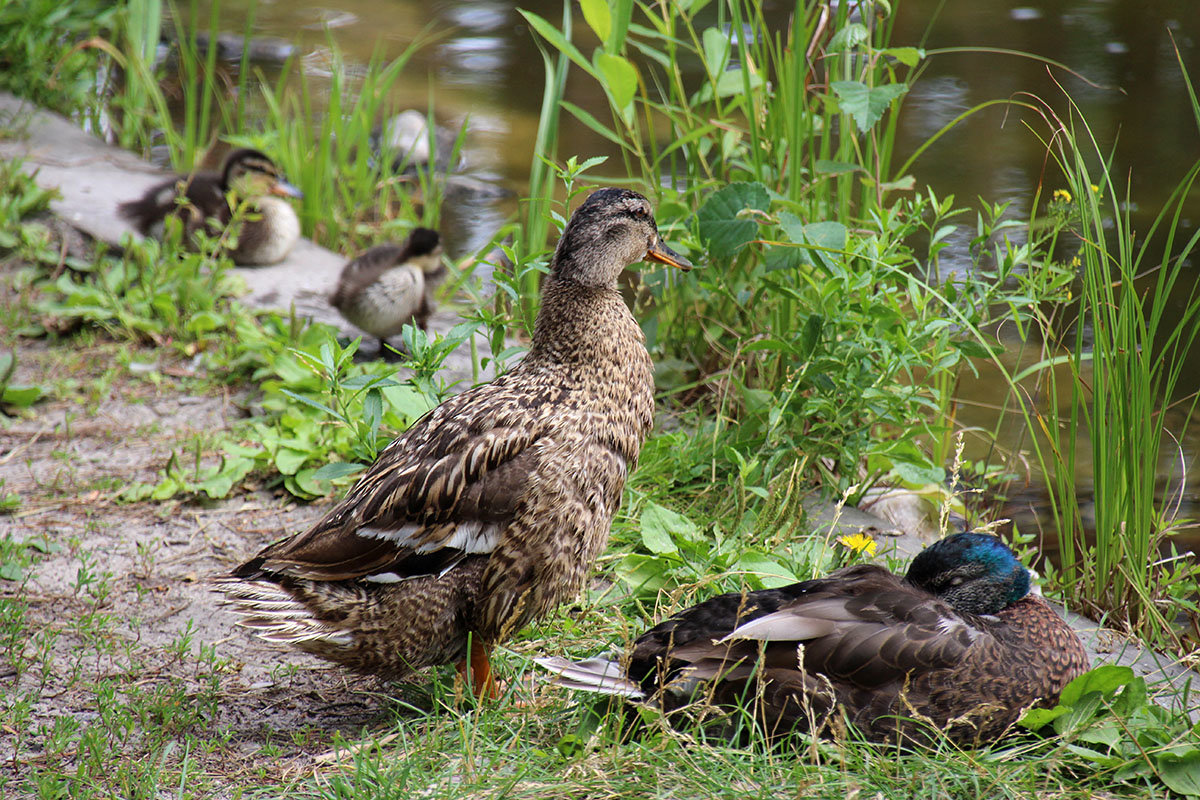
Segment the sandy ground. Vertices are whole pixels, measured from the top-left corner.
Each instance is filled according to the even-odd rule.
[[[165,689],[191,699],[207,723],[229,740],[220,753],[221,772],[263,771],[262,750],[272,743],[281,750],[268,767],[279,779],[312,766],[314,755],[326,750],[335,729],[352,738],[374,723],[390,724],[397,700],[395,686],[383,693],[377,681],[352,677],[305,655],[275,648],[234,627],[234,616],[221,609],[209,583],[274,538],[306,525],[325,510],[324,504],[298,505],[264,490],[205,506],[175,501],[118,505],[109,498],[129,482],[154,480],[167,463],[172,449],[196,433],[222,430],[242,414],[234,395],[200,396],[181,393],[169,383],[156,387],[144,381],[118,380],[93,409],[74,400],[41,403],[28,415],[0,428],[0,475],[22,501],[15,514],[0,517],[0,536],[25,541],[42,538],[56,549],[33,567],[23,581],[0,580],[0,597],[26,602],[28,641],[15,644],[33,666],[19,674],[8,661],[0,661],[0,681],[11,698],[40,687],[26,730],[0,729],[0,774],[35,765],[42,753],[44,731],[70,717],[82,726],[102,724],[95,686],[111,678],[123,691]],[[22,383],[48,384],[51,349],[37,341],[23,349],[17,380]],[[86,359],[102,370],[101,357]]]

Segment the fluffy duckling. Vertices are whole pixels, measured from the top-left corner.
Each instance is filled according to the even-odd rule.
[[[837,711],[874,741],[928,741],[930,723],[961,745],[974,745],[999,738],[1028,707],[1053,705],[1065,685],[1087,669],[1090,661],[1077,635],[1039,595],[1030,593],[1030,575],[1004,543],[990,534],[959,533],[938,541],[917,555],[904,578],[873,565],[856,565],[837,570],[828,577],[768,590],[724,594],[687,609],[642,634],[621,664],[601,657],[575,663],[558,658],[539,659],[561,685],[652,702],[673,711],[700,699],[727,708],[748,707],[769,734],[808,729],[825,730]]]
[[[329,302],[352,324],[378,338],[381,355],[386,353],[385,345],[388,338],[399,334],[405,324],[414,323],[424,330],[434,308],[433,291],[445,277],[446,269],[440,258],[442,251],[439,234],[428,228],[416,227],[403,246],[384,244],[373,247],[345,265]]]
[[[618,290],[620,272],[635,262],[651,260],[686,269],[691,265],[661,242],[649,203],[640,193],[607,188],[595,192],[571,215],[546,276],[531,346],[523,361],[506,375],[446,400],[388,445],[344,499],[308,530],[272,543],[221,581],[228,602],[244,617],[240,622],[268,640],[285,643],[357,671],[397,679],[425,666],[456,663],[477,694],[496,694],[488,657],[491,648],[577,592],[605,542],[626,481],[653,421],[653,375],[642,332]]]
[[[237,149],[228,154],[220,173],[200,173],[170,179],[150,189],[139,199],[120,203],[117,211],[144,235],[160,235],[163,222],[169,215],[182,219],[187,240],[191,241],[194,233],[203,229],[213,236],[221,235],[232,220],[235,211],[243,202],[246,207],[236,245],[228,252],[235,264],[247,266],[275,264],[285,259],[299,239],[300,225],[296,213],[284,197],[302,197],[300,191],[286,181],[270,158],[255,149]]]

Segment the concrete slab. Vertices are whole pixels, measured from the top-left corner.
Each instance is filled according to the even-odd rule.
[[[24,159],[24,169],[35,175],[39,186],[56,189],[61,196],[50,203],[54,214],[94,239],[118,248],[126,238],[141,235],[115,212],[119,203],[142,196],[146,190],[172,174],[126,151],[103,142],[84,131],[62,115],[41,108],[6,92],[0,92],[0,125],[13,134],[0,140],[0,159]],[[243,279],[249,292],[241,299],[248,307],[286,312],[294,308],[299,315],[337,327],[343,336],[352,338],[364,334],[349,324],[327,302],[347,258],[302,238],[285,261],[266,267],[237,267],[232,271]],[[447,358],[446,370],[460,381],[472,376],[468,344]],[[429,321],[430,330],[444,333],[461,320],[455,314],[439,310]],[[377,341],[366,335],[360,352],[369,357],[378,354]],[[476,345],[486,349],[482,336]]]

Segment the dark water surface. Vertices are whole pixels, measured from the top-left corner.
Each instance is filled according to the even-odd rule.
[[[1064,89],[1078,103],[1103,148],[1112,155],[1116,180],[1130,176],[1134,225],[1142,231],[1200,151],[1200,138],[1173,45],[1177,45],[1193,79],[1200,82],[1200,0],[1047,0],[1026,4],[1000,0],[899,0],[893,45],[988,48],[1034,53],[1065,64],[1081,78],[1032,59],[980,50],[932,55],[904,104],[899,145],[901,159],[961,112],[989,100],[1037,95],[1064,114]],[[498,176],[520,196],[526,185],[543,86],[543,62],[515,3],[503,2],[413,2],[409,0],[329,0],[328,6],[297,0],[258,3],[254,33],[296,40],[310,72],[318,75],[327,62],[325,25],[349,61],[365,62],[378,50],[393,58],[424,31],[440,35],[414,57],[400,80],[393,99],[397,108],[424,108],[432,90],[439,121],[454,127],[468,120],[467,167]],[[1027,122],[1044,135],[1047,126],[1030,113],[998,105],[970,118],[941,139],[913,165],[917,183],[974,206],[975,199],[1010,202],[1009,217],[1027,219],[1039,185],[1044,203],[1063,182]],[[998,375],[987,373],[960,386],[959,422],[987,430],[1001,427],[1000,448],[1022,450],[1023,423],[996,410]],[[442,227],[452,250],[464,250],[484,242],[512,208],[510,203],[483,214],[458,215],[446,208]],[[616,156],[613,146],[564,114],[560,154]],[[1182,463],[1189,471],[1200,451],[1200,435],[1189,432],[1162,454],[1163,489],[1177,490]],[[567,98],[603,119],[608,118],[603,94],[590,79],[573,69]],[[963,216],[956,246],[942,255],[942,272],[962,270],[969,261],[964,248],[974,232],[973,219]],[[249,4],[243,0],[221,0],[223,30],[242,31]],[[1044,504],[1042,488],[1034,483],[1015,498],[1036,511],[1011,510],[1028,527]],[[562,17],[558,0],[529,0],[519,5],[554,22]],[[1091,459],[1086,443],[1080,443],[1080,483],[1086,520]],[[1181,224],[1181,240],[1194,233],[1200,214],[1200,197],[1192,196]],[[1181,389],[1188,393],[1200,389],[1200,353],[1193,353]],[[1183,515],[1200,516],[1200,491],[1184,486]],[[591,35],[576,8],[576,39],[590,52]],[[968,444],[969,457],[982,458],[990,451],[981,436]],[[782,26],[792,4],[772,4],[770,17]],[[1180,288],[1189,292],[1196,280],[1189,277]],[[1010,366],[1022,358],[1013,351]]]

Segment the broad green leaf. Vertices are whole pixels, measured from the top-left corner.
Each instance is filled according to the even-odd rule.
[[[1069,708],[1062,706],[1057,706],[1051,709],[1034,708],[1027,711],[1023,717],[1019,720],[1019,724],[1028,729],[1036,731],[1050,724],[1059,717],[1068,712]]]
[[[789,570],[773,558],[762,553],[754,551],[750,551],[741,555],[736,564],[737,568],[753,575],[759,579],[765,588],[776,588],[797,582],[798,578]]]
[[[1200,749],[1192,749],[1182,755],[1168,754],[1160,756],[1156,759],[1158,770],[1164,784],[1173,791],[1184,795],[1193,796],[1200,796]]]
[[[602,43],[607,45],[612,29],[612,19],[607,0],[580,0],[580,5],[586,22]]]
[[[827,46],[827,52],[841,52],[852,49],[869,40],[870,34],[866,26],[861,23],[851,23],[837,31]]]
[[[757,239],[759,223],[755,216],[743,214],[747,209],[765,212],[769,206],[769,197],[765,187],[759,183],[731,183],[708,196],[697,212],[700,236],[705,242],[712,257],[720,261],[730,261],[747,243]]]
[[[839,222],[827,221],[809,224],[804,227],[804,237],[809,243],[829,250],[840,251],[846,248],[848,233],[846,226]]]
[[[21,581],[24,575],[22,568],[16,562],[6,562],[0,566],[0,579],[11,581]]]
[[[908,87],[903,84],[889,84],[872,88],[859,81],[837,81],[832,84],[832,88],[839,100],[841,110],[851,116],[860,132],[865,132],[875,125],[892,102],[907,91]]]
[[[673,553],[678,551],[675,541],[676,537],[686,540],[695,539],[699,533],[698,528],[683,515],[654,503],[648,503],[641,513],[639,522],[643,543],[652,553],[659,554]]]
[[[896,59],[906,66],[913,67],[917,65],[925,56],[925,52],[923,48],[905,47],[896,47],[894,48],[888,48],[882,51],[884,55],[892,57]]]
[[[623,57],[606,53],[597,53],[596,58],[596,67],[604,77],[603,83],[611,94],[614,104],[628,123],[632,110],[632,101],[637,89],[637,72],[633,65]]]
[[[320,496],[328,492],[330,487],[317,477],[318,469],[311,468],[307,468],[298,471],[293,477],[296,486],[306,493],[315,497]]]
[[[731,51],[731,42],[729,36],[723,31],[715,27],[706,29],[703,33],[702,37],[705,65],[710,78],[715,78],[725,71]]]
[[[308,453],[284,447],[282,447],[274,454],[274,463],[279,472],[285,475],[295,475],[303,465],[308,458]]]
[[[919,487],[931,484],[942,484],[945,479],[945,471],[942,467],[922,465],[906,462],[898,462],[893,465],[893,471],[905,484],[915,487]]]
[[[663,559],[637,554],[630,554],[621,560],[616,567],[616,573],[619,579],[633,591],[646,594],[656,593],[667,585],[666,573],[671,564]]]
[[[1133,671],[1129,666],[1109,665],[1102,665],[1083,674],[1071,681],[1063,690],[1059,699],[1059,705],[1072,706],[1089,693],[1096,692],[1106,696],[1135,679]]]
[[[25,408],[31,406],[41,398],[43,393],[39,387],[19,386],[5,386],[0,397],[0,403],[21,408]]]
[[[228,496],[233,486],[234,480],[232,476],[225,473],[219,473],[201,482],[197,487],[201,491],[205,493],[210,499],[219,499]]]

